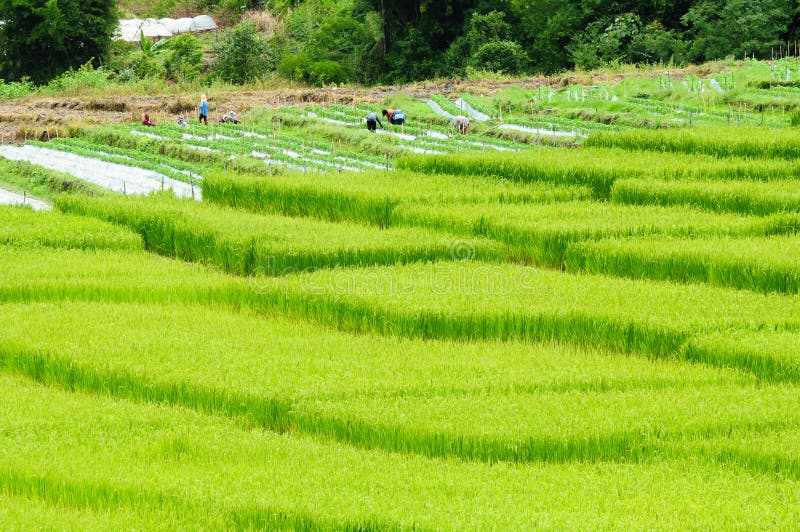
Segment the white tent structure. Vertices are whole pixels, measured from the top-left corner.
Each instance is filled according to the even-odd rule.
[[[172,36],[173,34],[167,27],[158,20],[154,19],[144,19],[139,28],[146,38],[147,37],[153,39],[167,38]]]
[[[210,16],[206,15],[198,15],[192,19],[192,26],[191,31],[196,32],[208,31],[216,29],[218,27],[215,22]]]
[[[192,27],[193,19],[186,17],[176,19],[161,19],[162,23],[166,26],[175,34],[187,33],[192,31]]]
[[[139,42],[143,33],[146,37],[157,40],[171,37],[183,33],[209,31],[219,28],[214,20],[208,15],[200,15],[193,18],[184,18],[174,19],[170,18],[158,19],[120,19],[114,38],[130,42]]]

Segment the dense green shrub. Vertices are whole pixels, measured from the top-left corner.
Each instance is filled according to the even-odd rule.
[[[215,72],[224,80],[235,83],[242,83],[264,77],[275,67],[271,49],[267,43],[261,40],[253,23],[244,23],[237,26],[230,32],[225,35],[216,49],[217,57],[214,67]]]
[[[525,54],[522,48],[518,43],[512,41],[498,40],[494,40],[482,45],[472,57],[471,62],[472,66],[486,70],[508,74],[516,74],[522,71],[525,60]]]
[[[169,40],[165,46],[169,50],[164,63],[167,77],[175,81],[182,80],[191,80],[197,77],[202,67],[202,47],[197,38],[190,34],[182,34]]]

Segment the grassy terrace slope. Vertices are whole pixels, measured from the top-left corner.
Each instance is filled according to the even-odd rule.
[[[536,205],[500,205],[489,203],[462,205],[458,208],[447,205],[410,204],[397,207],[395,216],[404,223],[431,227],[471,236],[487,236],[512,246],[516,257],[536,264],[561,267],[568,247],[572,242],[607,237],[662,235],[760,235],[787,231],[787,221],[782,218],[767,219],[758,217],[711,213],[684,207],[635,206],[617,205],[605,202],[578,201]]]
[[[796,380],[797,364],[779,371],[736,357],[729,358],[724,350],[707,355],[691,348],[694,336],[714,331],[772,329],[795,331],[800,327],[796,298],[752,294],[697,286],[685,286],[570,275],[526,267],[483,263],[438,263],[356,270],[333,269],[275,279],[237,279],[207,271],[202,267],[151,257],[140,252],[64,251],[54,255],[46,250],[6,248],[1,258],[3,282],[0,297],[3,301],[28,301],[67,300],[164,303],[178,301],[251,309],[258,312],[277,312],[297,318],[307,318],[347,330],[438,339],[492,339],[555,340],[625,352],[681,357],[740,367],[768,380]]]
[[[378,170],[358,173],[353,172],[324,174],[293,172],[267,176],[242,173],[218,172],[207,175],[203,184],[204,197],[206,201],[250,210],[256,212],[274,212],[292,216],[311,216],[333,221],[352,221],[384,226],[399,223],[394,212],[397,206],[407,203],[445,203],[450,205],[469,204],[480,202],[511,203],[548,203],[589,198],[592,192],[585,186],[554,186],[544,183],[520,183],[483,177],[418,174],[404,171],[390,172]]]
[[[798,508],[785,504],[796,488],[795,481],[717,467],[702,460],[662,460],[633,467],[627,464],[492,465],[437,460],[360,450],[294,437],[241,429],[224,419],[204,416],[178,407],[146,405],[49,389],[7,376],[1,376],[3,388],[13,394],[15,402],[3,402],[2,415],[8,429],[0,437],[0,493],[7,522],[27,525],[31,523],[9,507],[34,508],[36,519],[49,525],[72,526],[75,518],[91,527],[114,526],[161,528],[190,525],[207,528],[404,529],[456,529],[468,527],[534,527],[543,521],[567,528],[579,527],[588,521],[670,528],[687,521],[708,526],[730,519],[741,525],[763,525],[762,509],[778,525],[794,522]],[[610,490],[628,494],[598,505],[593,503],[597,492]],[[656,488],[672,494],[666,501],[654,500],[647,491]],[[707,508],[695,504],[707,498],[720,502]],[[497,499],[498,490],[509,495]],[[515,512],[526,507],[524,516]]]
[[[789,405],[797,393],[789,387],[755,387],[753,379],[733,372],[693,366],[672,361],[637,360],[631,365],[614,353],[552,345],[488,342],[469,345],[456,357],[447,355],[459,347],[451,342],[428,342],[339,333],[309,324],[183,305],[120,305],[67,304],[6,305],[2,310],[9,329],[2,349],[2,367],[50,384],[91,392],[104,391],[123,398],[179,404],[197,411],[227,416],[246,426],[251,424],[274,431],[315,435],[364,447],[479,460],[551,461],[637,458],[636,449],[647,455],[672,438],[723,432],[746,425],[754,429],[793,425],[795,416]],[[89,322],[84,331],[63,343],[53,343],[54,327]],[[185,334],[171,339],[167,333],[174,324],[181,324]],[[192,349],[195,366],[186,368],[185,349]],[[222,358],[226,345],[235,341],[240,349]],[[30,335],[24,323],[36,323],[41,332]],[[124,355],[131,350],[142,354],[133,361]],[[765,406],[775,397],[783,397],[773,408]],[[621,408],[629,412],[624,418],[612,415]],[[491,424],[486,416],[504,413]],[[481,396],[481,407],[468,406]],[[402,359],[391,355],[403,351]]]
[[[234,209],[202,204],[189,200],[179,200],[169,194],[155,197],[90,199],[76,196],[60,198],[57,204],[60,209],[68,212],[93,216],[129,227],[141,235],[148,249],[167,256],[213,264],[231,273],[276,275],[325,267],[458,259],[459,248],[469,249],[470,255],[488,259],[501,257],[500,246],[476,239],[460,240],[450,235],[431,230],[411,228],[395,228],[381,229],[352,224],[337,224],[307,219],[296,219],[275,215],[260,215]]]
[[[744,238],[714,237],[694,238],[651,237],[647,238],[611,239],[579,243],[570,247],[565,262],[568,270],[610,274],[627,277],[706,283],[713,285],[767,292],[800,293],[800,240],[796,235]]]
[[[60,213],[49,213],[43,216],[27,208],[6,208],[0,208],[0,245],[31,247],[45,246],[59,248],[133,250],[142,249],[142,239],[131,231],[100,220]]]
[[[669,131],[601,132],[591,134],[584,144],[594,147],[613,147],[634,150],[682,153],[687,154],[704,154],[719,157],[745,157],[750,158],[796,160],[800,154],[800,133],[791,129],[780,130],[759,128],[692,128]]]
[[[669,180],[696,179],[736,180],[747,179],[766,181],[800,177],[800,165],[794,161],[774,160],[753,160],[735,157],[723,159],[710,155],[671,153],[637,152],[635,156],[619,147],[607,148],[587,147],[566,152],[556,149],[541,149],[520,154],[506,153],[472,153],[432,157],[420,155],[407,156],[397,161],[398,168],[431,174],[478,175],[498,177],[521,182],[541,181],[561,185],[582,185],[591,187],[597,199],[607,199],[616,180],[630,178],[653,178]]]
[[[699,180],[679,180],[669,181],[653,179],[620,179],[615,182],[611,194],[611,199],[614,203],[635,205],[692,206],[718,212],[731,212],[749,215],[768,215],[780,212],[800,212],[800,180],[792,180],[756,181],[748,179],[731,181]]]
[[[549,81],[487,82],[419,85],[413,94],[388,94],[385,88],[291,89],[303,105],[287,107],[282,96],[250,91],[224,101],[216,85],[207,88],[217,111],[230,104],[243,123],[178,128],[172,116],[156,110],[157,127],[126,123],[83,128],[63,122],[83,101],[19,103],[48,133],[25,129],[22,138],[51,139],[42,155],[87,178],[140,173],[156,188],[166,177],[192,182],[203,202],[178,199],[163,193],[133,198],[84,186],[75,178],[27,164],[0,160],[0,187],[53,201],[56,211],[0,208],[0,528],[107,530],[573,530],[794,529],[800,518],[800,271],[798,134],[789,125],[800,91],[795,80],[774,88],[769,65],[749,60],[670,72],[637,70],[637,76],[576,74]],[[460,136],[426,103],[429,98],[448,111],[462,112],[457,96],[491,117]],[[366,111],[402,106],[410,123],[371,134],[361,122]],[[170,99],[126,98],[129,114]],[[276,103],[249,111],[235,104],[245,101]],[[38,151],[5,146],[10,157]],[[777,61],[796,75],[795,60]],[[176,103],[193,108],[195,94]]]

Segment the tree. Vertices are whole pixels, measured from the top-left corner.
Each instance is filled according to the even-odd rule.
[[[519,42],[528,53],[534,68],[545,73],[552,73],[570,66],[571,62],[568,46],[582,27],[582,14],[575,1],[555,0],[533,0],[532,4],[523,11],[520,30],[521,36]]]
[[[107,54],[118,19],[114,0],[0,0],[0,16],[5,22],[0,28],[0,77],[10,80],[18,80],[26,76],[35,82],[42,84],[70,69],[78,68],[90,61],[96,66],[101,65]]]
[[[237,25],[234,30],[225,35],[216,50],[217,58],[214,67],[217,73],[223,80],[240,84],[263,77],[266,73],[274,68],[273,60],[271,56],[271,50],[267,44],[259,39],[255,25],[250,22]]]
[[[691,28],[689,34],[692,39],[692,59],[697,60],[720,59],[730,55],[741,57],[744,53],[750,54],[754,52],[761,57],[769,57],[771,48],[776,48],[782,43],[792,17],[795,0],[699,0],[682,18],[683,22]]]
[[[192,35],[187,33],[175,37],[169,40],[165,46],[169,51],[164,64],[167,76],[175,81],[184,80],[191,80],[197,77],[202,66],[202,47],[198,39]]]

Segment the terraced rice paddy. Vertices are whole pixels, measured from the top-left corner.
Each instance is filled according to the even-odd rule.
[[[488,132],[502,112],[508,122],[536,129],[539,118],[521,115],[531,97],[665,112],[660,101],[611,100],[615,89],[603,86],[458,96],[490,119],[475,126],[475,136],[451,136],[445,120],[420,101],[427,114],[388,135],[371,135],[358,120],[372,105],[336,105],[250,113],[240,127],[114,126],[82,130],[78,136],[14,149],[97,161],[95,184],[108,170],[149,175],[154,194],[101,190],[76,176],[24,162],[0,159],[0,184],[53,205],[47,213],[20,206],[0,206],[0,461],[0,524],[9,529],[170,529],[420,530],[549,529],[793,529],[800,519],[800,298],[800,204],[795,189],[800,170],[789,151],[800,135],[787,127],[774,133],[781,142],[754,141],[743,151],[754,129],[722,129],[723,119],[707,141],[699,128],[626,134],[591,120],[578,132],[589,146],[560,146]],[[452,97],[433,99],[443,110],[461,111]],[[563,128],[583,118],[558,116]]]

